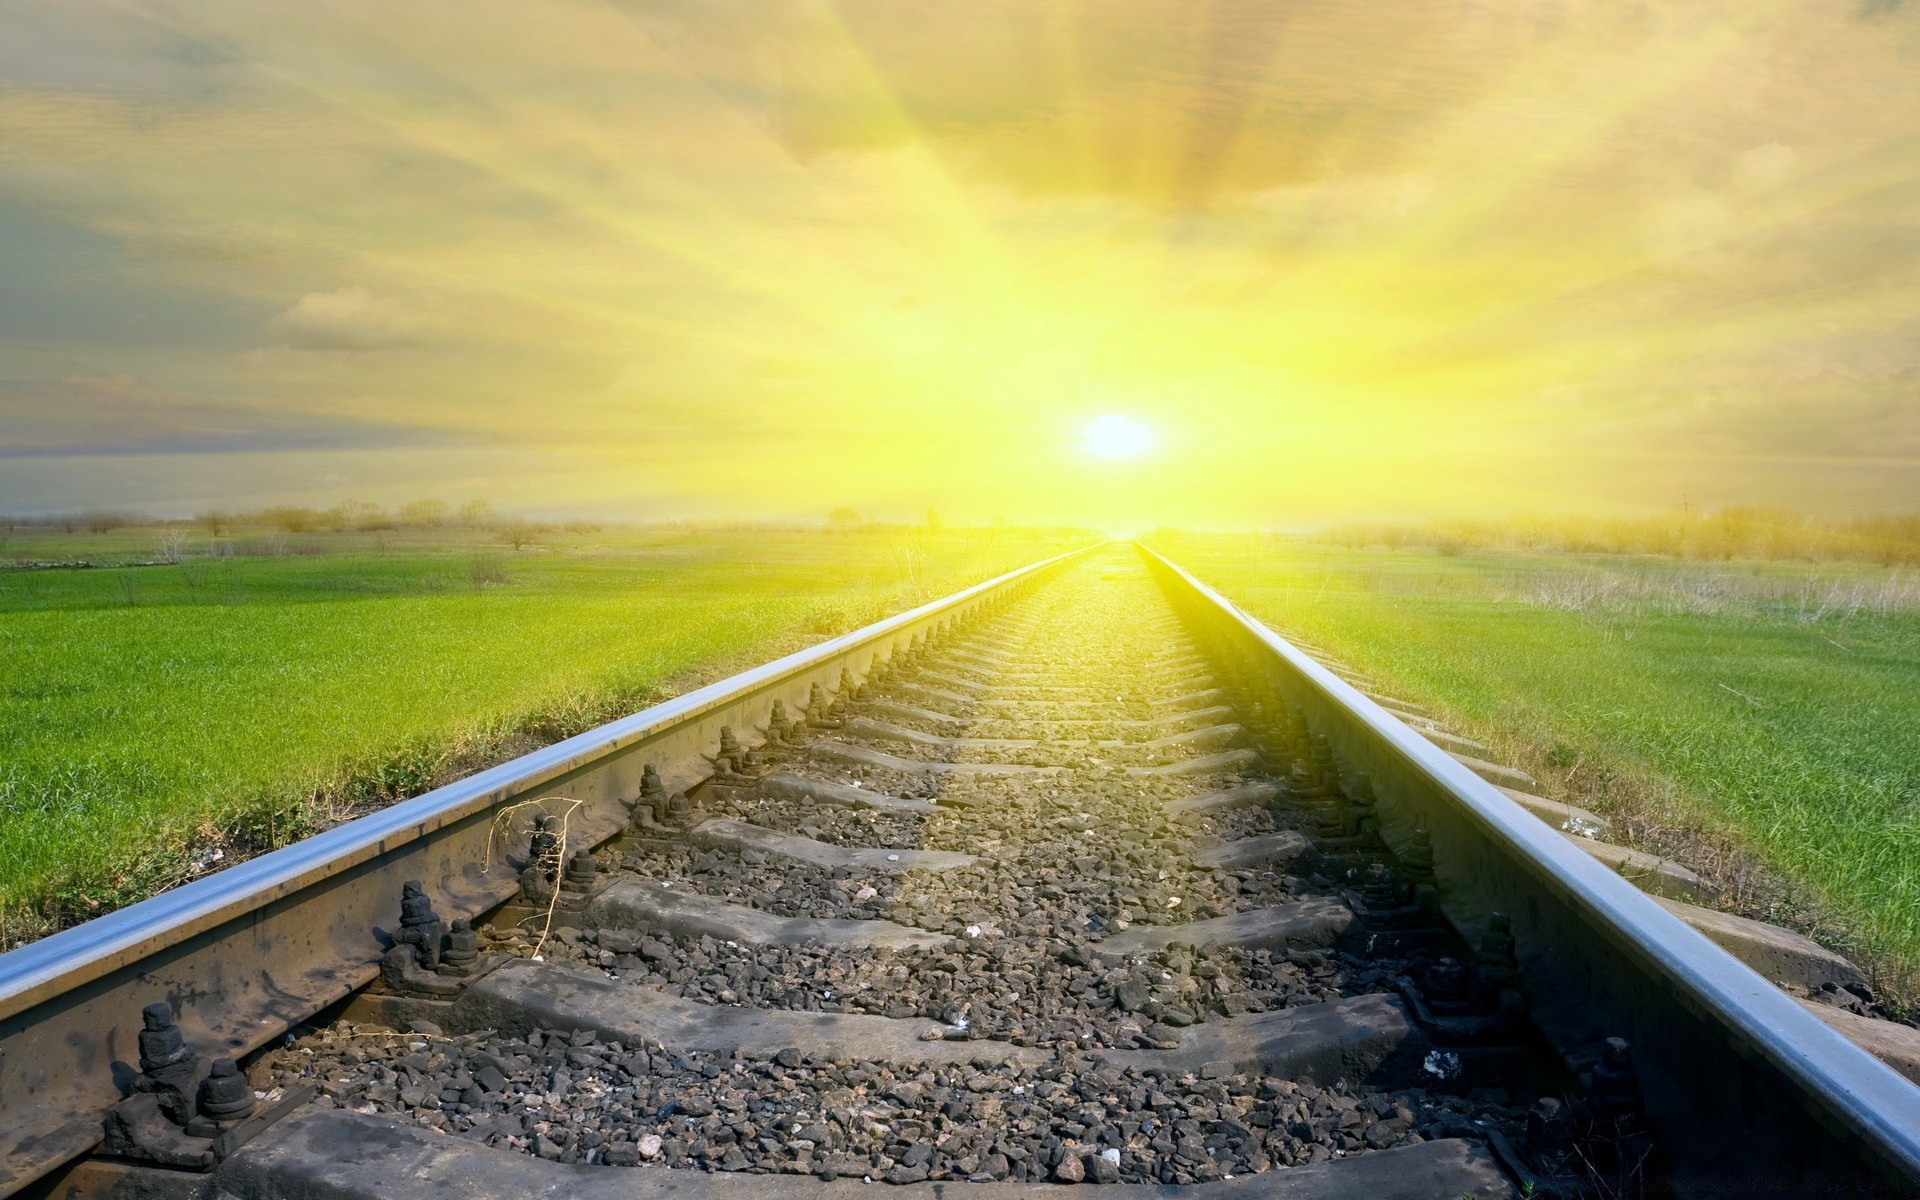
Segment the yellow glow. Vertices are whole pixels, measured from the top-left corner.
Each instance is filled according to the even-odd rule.
[[[0,30],[45,77],[0,80],[0,246],[54,247],[10,259],[0,343],[0,509],[114,503],[101,481],[132,481],[126,502],[165,505],[485,495],[503,507],[729,516],[862,514],[1109,523],[1281,524],[1330,515],[1773,501],[1865,505],[1910,497],[1920,460],[1913,181],[1920,176],[1920,8],[1846,0],[1744,0],[1654,7],[1502,0],[1465,8],[1267,0],[1195,7],[1189,0],[943,0],[904,6],[863,0],[475,6],[450,0],[364,7],[79,0],[11,9]]]
[[[1125,460],[1136,459],[1147,453],[1154,441],[1152,432],[1142,423],[1126,416],[1108,414],[1093,418],[1084,428],[1081,445],[1083,452],[1094,458],[1108,460]]]

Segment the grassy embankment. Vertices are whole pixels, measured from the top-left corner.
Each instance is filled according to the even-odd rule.
[[[1550,783],[1548,790],[1619,816],[1638,839],[1703,866],[1729,886],[1728,907],[1801,925],[1877,966],[1883,987],[1908,1006],[1920,990],[1920,605],[1920,580],[1910,568],[1752,561],[1708,565],[1669,558],[1346,546],[1288,538],[1219,536],[1160,538],[1160,547],[1262,619],[1320,645],[1403,693],[1454,715],[1455,724]]]
[[[129,901],[537,744],[572,734],[701,680],[822,638],[1067,547],[1059,538],[1010,532],[548,532],[537,546],[507,551],[486,533],[456,529],[178,539],[177,532],[125,529],[99,534],[14,533],[3,549],[12,562],[180,560],[166,565],[0,570],[0,946]]]

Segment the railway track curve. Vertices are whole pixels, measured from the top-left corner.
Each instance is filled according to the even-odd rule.
[[[1849,963],[1792,934],[1696,906],[1685,868],[1604,842],[1605,821],[1527,793],[1528,780],[1360,678],[1286,641],[1151,549],[1114,544],[1049,559],[453,784],[0,957],[0,1195],[326,1199],[395,1195],[823,1199],[888,1184],[911,1196],[999,1200],[1043,1187],[1102,1185],[1156,1198],[1920,1195],[1920,1052],[1914,1031],[1827,1003],[1859,978]]]

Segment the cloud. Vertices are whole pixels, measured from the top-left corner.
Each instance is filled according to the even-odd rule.
[[[232,403],[199,401],[159,391],[125,374],[82,374],[49,381],[0,380],[0,459],[96,455],[269,452],[450,444],[465,441],[463,437],[427,428]]]
[[[300,349],[320,351],[369,351],[416,345],[425,338],[426,324],[401,301],[375,293],[365,287],[347,286],[328,292],[309,292],[273,320],[270,327],[289,345]]]
[[[1085,493],[1033,433],[1104,397],[1133,397],[1184,446],[1219,448],[1183,476],[1210,478],[1221,521],[1273,511],[1267,444],[1298,445],[1292,495],[1357,478],[1403,451],[1432,467],[1381,481],[1379,490],[1450,504],[1463,469],[1426,449],[1444,433],[1464,456],[1577,474],[1598,430],[1616,447],[1793,445],[1841,394],[1877,397],[1845,411],[1851,447],[1912,441],[1901,404],[1920,297],[1920,232],[1906,140],[1920,114],[1920,15],[1912,6],[1865,25],[1823,6],[1709,4],[1689,21],[1647,21],[1634,6],[1554,3],[1362,5],[1326,0],[926,0],[626,0],[476,7],[447,0],[353,11],[215,0],[174,10],[165,35],[97,0],[9,8],[0,1],[0,363],[0,454],[142,453],[249,448],[413,445],[460,429],[465,444],[579,455],[578,489],[669,491],[780,511],[821,489],[858,508],[918,489],[944,508],[1042,514]],[[377,471],[313,466],[287,481]]]

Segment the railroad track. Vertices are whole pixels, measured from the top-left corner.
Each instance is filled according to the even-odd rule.
[[[1366,695],[1151,552],[1114,545],[1047,561],[546,749],[0,958],[0,1194],[138,1197],[636,1196],[822,1200],[883,1183],[911,1195],[1003,1200],[1042,1185],[1112,1185],[1136,1196],[1440,1198],[1913,1194],[1920,1183],[1920,1096],[1914,1032],[1813,998],[1852,1000],[1853,967],[1793,934],[1692,907],[1685,868],[1605,843],[1603,820],[1526,794],[1526,780],[1400,701]]]

